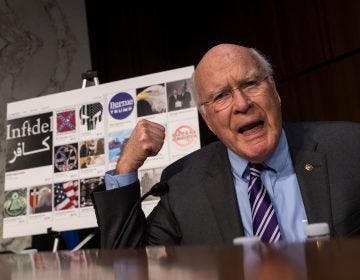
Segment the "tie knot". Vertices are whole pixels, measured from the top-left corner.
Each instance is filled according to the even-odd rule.
[[[261,163],[253,163],[249,162],[248,167],[249,165],[250,174],[252,174],[256,176],[259,176],[262,171],[264,167],[265,166]]]

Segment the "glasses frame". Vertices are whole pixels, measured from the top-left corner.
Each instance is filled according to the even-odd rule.
[[[211,106],[216,111],[220,111],[224,110],[230,106],[233,102],[235,91],[237,90],[247,97],[251,98],[262,94],[261,89],[263,82],[267,80],[271,75],[266,75],[260,79],[252,78],[240,83],[237,87],[229,88],[225,88],[213,94],[212,99],[201,103],[199,107]],[[221,99],[215,99],[224,94],[226,95]],[[223,102],[223,104],[220,103]]]

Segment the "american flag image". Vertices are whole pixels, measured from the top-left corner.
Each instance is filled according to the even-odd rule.
[[[70,181],[62,183],[58,183],[54,185],[54,205],[56,210],[64,210],[78,207],[78,181]]]

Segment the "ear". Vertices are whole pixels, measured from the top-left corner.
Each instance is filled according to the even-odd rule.
[[[204,110],[200,110],[200,113],[207,126],[212,133],[214,133],[214,130],[212,129],[211,122],[209,120],[208,116]]]
[[[278,100],[280,107],[281,105],[281,98],[277,91],[276,86],[275,89],[276,96]]]
[[[278,93],[275,82],[272,76],[269,77],[271,84],[271,85],[273,89],[275,96],[276,97],[279,104],[281,107],[281,98],[279,94]]]

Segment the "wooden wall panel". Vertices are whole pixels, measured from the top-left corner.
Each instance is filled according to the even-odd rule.
[[[360,121],[360,91],[359,84],[360,64],[359,60],[360,50],[360,1],[354,0],[254,0],[250,1],[240,0],[223,0],[212,5],[192,1],[168,2],[161,5],[146,1],[140,9],[133,1],[104,1],[87,0],[90,43],[94,69],[99,71],[100,81],[104,83],[137,76],[196,64],[207,49],[218,43],[224,42],[237,43],[254,47],[266,54],[274,66],[278,88],[281,95],[285,121],[345,120]],[[202,136],[200,141],[205,144],[214,140],[214,136],[209,132],[204,123],[200,122]]]
[[[283,105],[284,119],[291,121],[305,121],[328,120],[347,120],[360,122],[360,84],[359,80],[360,58],[360,52],[359,54],[326,66],[313,72],[308,73],[278,86],[279,92],[282,98]]]
[[[285,74],[282,78],[288,77],[313,66],[321,63],[327,59],[326,34],[322,28],[322,19],[321,15],[317,9],[316,1],[311,0],[299,1],[284,1],[273,1],[273,3],[277,3],[277,11],[278,27],[280,31],[280,43],[282,46],[282,59],[286,61],[282,64],[285,68],[284,70]]]
[[[357,50],[359,51],[360,45],[360,1],[356,0],[340,1],[332,1],[322,0],[322,10],[328,32],[330,48],[333,56],[334,57]]]

